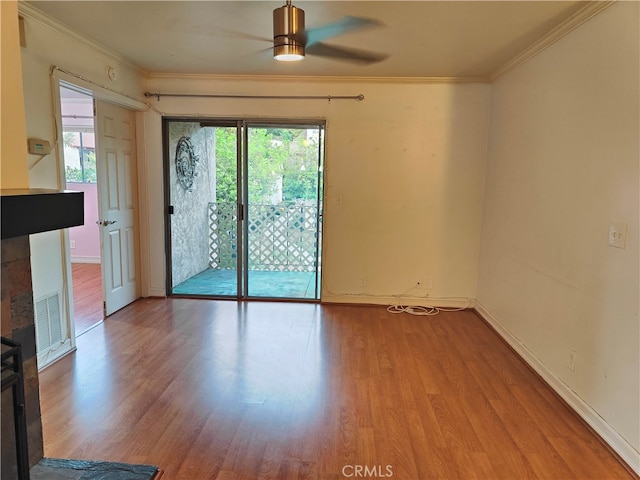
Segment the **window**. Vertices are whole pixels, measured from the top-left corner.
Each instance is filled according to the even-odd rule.
[[[60,92],[64,155],[64,166],[66,183],[74,183],[97,184],[95,140],[94,127],[94,108],[93,97],[88,93],[66,86],[60,85]]]
[[[95,136],[93,132],[64,130],[63,134],[65,169],[65,178],[67,183],[97,183],[95,144]]]

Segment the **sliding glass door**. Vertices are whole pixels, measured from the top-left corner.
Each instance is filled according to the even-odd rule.
[[[165,177],[167,200],[167,230],[166,241],[168,248],[168,291],[177,295],[235,297],[240,293],[238,282],[240,264],[239,251],[238,180],[238,151],[240,144],[239,125],[234,122],[216,124],[204,124],[199,121],[188,121],[176,120],[164,122],[165,162]]]
[[[299,298],[318,299],[320,282],[320,254],[322,191],[322,159],[323,129],[321,125],[266,125],[249,124],[246,133],[246,203],[247,207],[245,248],[247,259],[246,277],[247,297]]]
[[[167,220],[168,291],[173,295],[233,298],[252,298],[318,300],[320,296],[324,127],[322,123],[273,123],[261,122],[164,119]]]

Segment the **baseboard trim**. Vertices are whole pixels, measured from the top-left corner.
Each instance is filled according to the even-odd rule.
[[[149,294],[144,297],[159,297],[164,298],[166,297],[166,293],[164,288],[158,288],[150,287],[148,293]]]
[[[68,355],[76,351],[76,346],[71,347],[71,346],[67,349],[63,350],[59,352],[55,355],[48,358],[48,354],[41,355],[39,354],[37,359],[38,363],[38,373],[49,367],[55,363],[59,361]]]
[[[553,391],[593,430],[627,468],[633,474],[640,475],[640,453],[632,446],[588,404],[575,392],[556,375],[511,332],[485,307],[476,300],[474,308],[478,314]]]
[[[399,297],[395,296],[357,295],[322,294],[321,303],[348,304],[381,305],[430,306],[444,308],[468,308],[474,306],[474,299],[456,298],[418,297],[403,296]]]
[[[75,256],[71,255],[71,263],[83,263],[96,264],[100,264],[101,262],[101,258],[99,257],[76,256]]]

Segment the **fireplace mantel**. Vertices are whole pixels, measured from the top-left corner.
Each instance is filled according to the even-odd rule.
[[[1,197],[1,226],[0,233],[2,239],[12,238],[26,235],[81,225],[84,223],[83,192],[64,190],[36,189],[1,189],[0,193]]]

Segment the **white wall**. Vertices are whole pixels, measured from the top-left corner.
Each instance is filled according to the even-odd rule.
[[[153,104],[166,115],[266,118],[327,119],[325,186],[326,195],[323,267],[323,301],[342,302],[391,303],[396,295],[405,295],[403,303],[425,303],[427,294],[438,304],[452,303],[442,297],[475,297],[479,247],[490,86],[482,84],[418,84],[248,79],[219,79],[195,76],[185,77],[151,76],[148,90],[164,93],[224,93],[264,95],[365,95],[364,101],[206,99],[164,98]],[[162,155],[156,146],[161,144],[159,113],[147,114],[147,152],[155,151],[155,155],[148,155],[150,221],[153,255],[151,262],[152,292],[164,292],[163,273]],[[413,289],[418,279],[428,282],[431,278],[433,289]],[[368,285],[361,287],[363,277]]]
[[[119,58],[81,41],[77,38],[49,25],[46,20],[27,6],[21,5],[20,9],[25,18],[26,45],[21,52],[27,137],[44,139],[55,145],[57,132],[54,117],[54,103],[51,73],[51,67],[56,66],[99,84],[108,86],[115,91],[139,98],[144,91],[142,75]],[[65,285],[65,254],[62,243],[63,231],[57,231],[31,235],[31,243],[33,288],[35,299],[57,292],[62,292],[64,314],[69,313],[66,309],[71,307]],[[50,154],[40,160],[37,156],[29,155],[29,187],[57,189],[63,187],[60,164],[64,162],[59,156],[58,148],[54,148]],[[107,66],[117,67],[120,80],[112,83],[106,78]]]
[[[21,69],[20,46],[17,7],[17,1],[0,1],[0,50],[1,54],[0,81],[1,86],[0,101],[2,107],[1,114],[0,171],[0,182],[3,189],[28,188],[28,179],[26,159],[27,155],[25,132],[24,98],[21,77]]]
[[[626,458],[637,470],[640,444],[639,327],[639,105],[639,3],[620,1],[493,85],[485,203],[478,292],[479,308],[513,344]],[[628,223],[628,238],[625,250],[608,246],[609,222],[616,221]],[[566,367],[570,350],[576,351],[575,372]]]

